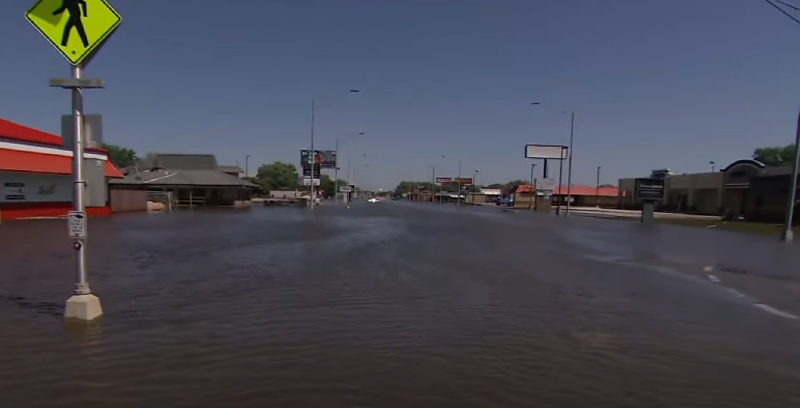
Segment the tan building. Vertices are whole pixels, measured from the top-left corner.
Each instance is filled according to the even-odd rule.
[[[665,177],[665,197],[663,202],[658,204],[658,210],[697,214],[743,216],[747,219],[769,221],[781,219],[788,200],[789,167],[770,167],[753,159],[742,159],[734,162],[717,172],[671,175]],[[620,193],[618,199],[620,208],[637,208],[641,206],[634,198],[635,178],[619,179]]]

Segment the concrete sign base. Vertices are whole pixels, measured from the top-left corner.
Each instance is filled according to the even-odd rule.
[[[91,294],[86,295],[74,295],[67,300],[65,312],[65,319],[72,319],[86,321],[90,321],[102,316],[102,309],[99,298]]]

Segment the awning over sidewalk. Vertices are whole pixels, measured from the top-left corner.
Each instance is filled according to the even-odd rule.
[[[51,174],[68,175],[72,174],[72,157],[62,155],[4,149],[0,149],[0,171],[8,171]],[[105,160],[104,163],[106,177],[113,178],[121,178],[125,176],[109,161]]]

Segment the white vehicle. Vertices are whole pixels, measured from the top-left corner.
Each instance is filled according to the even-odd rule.
[[[378,203],[379,201],[379,200],[373,197],[373,198],[368,199],[367,201],[370,203]]]

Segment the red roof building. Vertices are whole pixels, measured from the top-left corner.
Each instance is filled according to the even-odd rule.
[[[72,195],[72,149],[65,146],[61,137],[0,118],[0,222],[11,219],[64,216],[71,209]],[[107,152],[100,148],[86,148],[84,155],[84,166],[87,183],[87,213],[92,214],[110,214],[107,197],[107,178],[122,178],[123,174],[109,161]]]
[[[557,186],[552,193],[554,195],[562,195],[566,196],[568,193],[574,196],[583,196],[618,197],[619,193],[619,189],[616,187],[599,187],[580,185],[572,185],[572,189],[568,191],[568,186]],[[524,184],[518,186],[515,192],[518,193],[530,194],[535,192],[535,188],[529,184]]]

